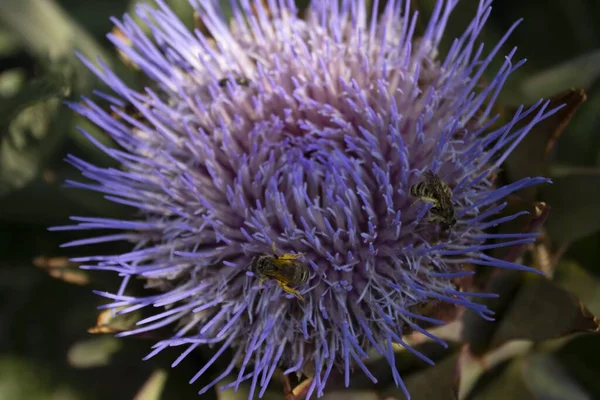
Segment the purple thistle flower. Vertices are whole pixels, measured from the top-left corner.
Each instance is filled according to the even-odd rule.
[[[99,94],[100,100],[110,102],[119,119],[90,99],[71,106],[105,131],[121,148],[108,148],[85,134],[123,168],[99,168],[71,155],[68,160],[96,183],[70,182],[71,186],[103,192],[109,200],[138,208],[138,218],[127,220],[76,217],[77,224],[58,229],[112,229],[123,232],[67,243],[72,246],[124,240],[134,243],[132,252],[75,259],[92,269],[116,271],[124,280],[117,293],[97,293],[113,301],[107,307],[126,307],[124,312],[155,306],[156,314],[139,322],[137,328],[118,335],[132,335],[176,324],[174,336],[156,343],[148,358],[169,347],[185,347],[173,367],[200,345],[217,346],[217,353],[190,381],[199,378],[226,350],[233,350],[233,361],[201,394],[232,373],[237,377],[228,387],[238,387],[243,380],[251,380],[251,397],[262,396],[276,368],[313,376],[308,396],[321,396],[333,368],[343,371],[348,386],[351,368],[358,367],[375,382],[364,361],[371,350],[388,360],[395,382],[409,396],[395,367],[392,343],[404,344],[401,336],[412,331],[426,332],[418,323],[444,323],[419,313],[422,306],[438,302],[470,308],[488,320],[492,312],[469,299],[492,295],[461,292],[455,279],[472,274],[462,266],[468,264],[532,271],[527,267],[487,256],[488,249],[532,242],[535,234],[492,234],[485,230],[522,215],[494,216],[507,205],[501,199],[518,190],[550,180],[530,177],[497,189],[492,179],[501,164],[535,124],[554,113],[542,100],[529,108],[520,108],[506,126],[492,129],[491,108],[508,76],[525,61],[513,62],[514,48],[494,78],[482,89],[478,82],[516,24],[487,55],[476,41],[489,15],[491,1],[482,0],[470,25],[442,58],[437,49],[456,0],[438,0],[423,35],[415,37],[416,16],[407,0],[389,0],[380,16],[368,14],[364,0],[314,0],[306,19],[299,18],[293,0],[268,0],[268,11],[258,2],[234,1],[231,26],[212,2],[196,0],[191,2],[213,37],[190,31],[161,0],[156,9],[140,4],[138,14],[152,30],[149,39],[128,15],[115,23],[131,42],[109,35],[114,44],[155,83],[141,93],[130,88],[103,64],[98,67],[83,60],[115,93]],[[267,280],[259,292],[257,276],[247,269],[254,256],[271,253],[273,243],[279,253],[304,253],[300,261],[311,270],[307,283],[296,288],[305,301],[288,294],[273,280]],[[408,189],[423,180],[425,171],[432,171],[450,186],[458,223],[448,232],[429,220],[432,204],[415,202]],[[131,278],[142,278],[159,293],[137,298],[124,293]],[[144,118],[138,120],[117,109],[131,103]]]

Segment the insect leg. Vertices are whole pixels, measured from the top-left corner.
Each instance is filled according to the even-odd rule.
[[[267,279],[263,277],[262,276],[259,280],[258,287],[259,292],[262,288],[263,282]]]
[[[421,201],[421,198],[416,198],[411,204],[409,207],[411,207],[415,205],[416,204]]]
[[[290,287],[285,283],[278,281],[279,286],[283,289],[284,292],[294,295],[294,296],[303,301],[304,299],[296,290]]]
[[[438,202],[438,200],[432,197],[426,196],[418,196],[411,204],[411,206],[421,201],[425,203],[432,203],[434,204]]]

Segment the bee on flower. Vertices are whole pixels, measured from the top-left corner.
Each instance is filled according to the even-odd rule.
[[[297,260],[305,255],[301,254],[291,254],[287,253],[277,256],[275,244],[273,242],[272,249],[273,254],[262,254],[254,257],[251,262],[250,269],[259,279],[259,289],[261,288],[264,281],[270,279],[274,279],[282,289],[285,292],[293,295],[300,300],[305,300],[292,286],[299,286],[305,284],[308,280],[310,275],[310,271],[306,265],[299,262]]]
[[[452,189],[444,182],[436,174],[429,170],[423,174],[423,181],[411,186],[409,190],[410,195],[418,199],[415,202],[421,201],[432,204],[430,212],[431,214],[430,221],[439,223],[442,230],[448,230],[456,224],[456,214],[452,200]]]

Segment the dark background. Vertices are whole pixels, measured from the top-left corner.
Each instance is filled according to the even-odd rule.
[[[78,172],[62,160],[69,152],[100,165],[112,164],[74,128],[83,125],[106,143],[106,138],[61,103],[66,99],[75,99],[99,85],[71,55],[76,48],[89,56],[103,55],[131,85],[144,85],[144,79],[122,64],[105,36],[114,26],[108,19],[133,9],[135,3],[118,0],[88,1],[0,0],[0,400],[59,399],[193,399],[203,383],[186,384],[207,357],[203,352],[189,357],[184,364],[171,371],[169,365],[180,352],[168,350],[152,361],[142,361],[155,339],[115,339],[110,335],[92,335],[85,330],[95,325],[101,300],[91,289],[114,290],[118,281],[110,274],[89,274],[60,258],[119,250],[113,247],[61,249],[60,244],[87,235],[76,232],[48,232],[47,227],[68,223],[69,215],[123,217],[132,211],[103,200],[100,195],[61,187],[66,179],[78,179]],[[503,299],[490,305],[499,315],[497,324],[464,319],[465,337],[455,339],[446,352],[425,343],[421,349],[439,362],[435,368],[425,368],[404,352],[398,351],[398,364],[415,399],[451,399],[457,392],[465,399],[600,399],[600,339],[595,332],[600,311],[600,103],[600,0],[497,0],[482,38],[489,50],[517,18],[525,18],[502,51],[504,55],[516,44],[519,57],[529,59],[507,84],[497,111],[509,113],[516,105],[563,93],[554,99],[567,101],[567,111],[536,129],[508,161],[500,178],[505,181],[541,173],[554,179],[554,186],[526,194],[514,201],[517,208],[542,210],[537,221],[533,216],[516,224],[521,231],[545,218],[548,204],[552,208],[539,244],[520,251],[517,259],[542,269],[549,279],[519,274],[483,275],[480,288],[493,288]],[[379,385],[364,384],[358,374],[345,398],[402,398],[383,367]],[[469,20],[477,1],[462,0],[448,26],[448,39],[455,37]],[[194,20],[184,0],[170,2],[190,27]],[[431,10],[433,0],[412,0],[425,17]],[[281,385],[275,382],[268,398],[283,398]],[[245,393],[220,393],[221,399],[248,398]],[[585,89],[587,102],[580,91],[563,92],[570,89]],[[342,387],[333,376],[331,389]],[[545,158],[541,156],[547,146],[551,150]],[[205,398],[218,396],[213,390]],[[503,61],[501,56],[490,70]]]

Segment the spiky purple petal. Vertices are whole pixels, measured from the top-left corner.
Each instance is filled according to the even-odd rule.
[[[419,325],[445,323],[418,312],[419,307],[437,301],[472,309],[487,320],[493,313],[469,298],[493,295],[459,291],[455,280],[472,274],[463,268],[463,263],[531,271],[528,267],[487,256],[486,250],[532,242],[536,235],[484,233],[486,229],[522,215],[497,216],[508,194],[549,180],[530,177],[500,188],[494,187],[493,174],[534,125],[556,112],[543,100],[526,109],[522,106],[505,126],[492,130],[491,108],[508,77],[525,61],[512,62],[516,49],[511,50],[494,78],[482,89],[479,81],[517,24],[513,25],[486,56],[476,41],[490,13],[491,0],[481,0],[474,19],[441,60],[437,49],[457,0],[438,0],[422,37],[416,35],[417,12],[411,13],[409,0],[389,0],[380,16],[368,12],[365,0],[313,1],[306,19],[299,18],[293,1],[268,1],[268,11],[260,2],[232,1],[233,25],[229,25],[212,1],[190,0],[213,38],[189,31],[161,0],[156,9],[141,3],[136,12],[151,30],[148,38],[129,16],[113,21],[131,43],[111,34],[108,38],[155,83],[153,87],[137,93],[104,65],[82,60],[114,93],[96,93],[99,103],[86,98],[70,107],[103,129],[120,147],[108,148],[81,130],[100,149],[122,165],[120,169],[97,167],[71,155],[68,160],[94,183],[67,182],[70,186],[103,192],[108,200],[138,209],[139,219],[73,217],[74,224],[56,230],[112,229],[126,232],[69,242],[66,247],[125,240],[136,244],[130,253],[76,258],[87,268],[117,272],[124,280],[116,294],[97,292],[112,301],[106,308],[125,307],[124,313],[147,307],[164,308],[120,336],[139,334],[178,322],[174,337],[158,342],[148,358],[169,347],[185,346],[173,367],[201,344],[217,345],[217,354],[190,380],[194,383],[228,348],[234,351],[231,363],[201,394],[232,373],[237,379],[225,387],[238,388],[242,381],[251,380],[250,398],[263,395],[277,365],[287,374],[301,372],[314,376],[308,393],[322,396],[330,372],[337,366],[349,385],[351,368],[358,367],[376,383],[364,360],[372,350],[388,361],[396,384],[409,395],[395,366],[392,344],[397,342],[427,363],[434,363],[402,340],[402,335],[415,330],[447,346]],[[280,252],[305,254],[303,261],[312,269],[308,283],[298,289],[305,299],[303,303],[268,280],[259,293],[255,276],[246,270],[253,256],[270,252],[273,243]],[[451,185],[458,222],[447,238],[426,218],[431,205],[415,204],[407,191],[430,169]],[[159,293],[139,298],[125,294],[130,277],[142,277]],[[137,120],[118,108],[130,103],[144,116]],[[249,79],[249,86],[235,82],[239,76]]]

